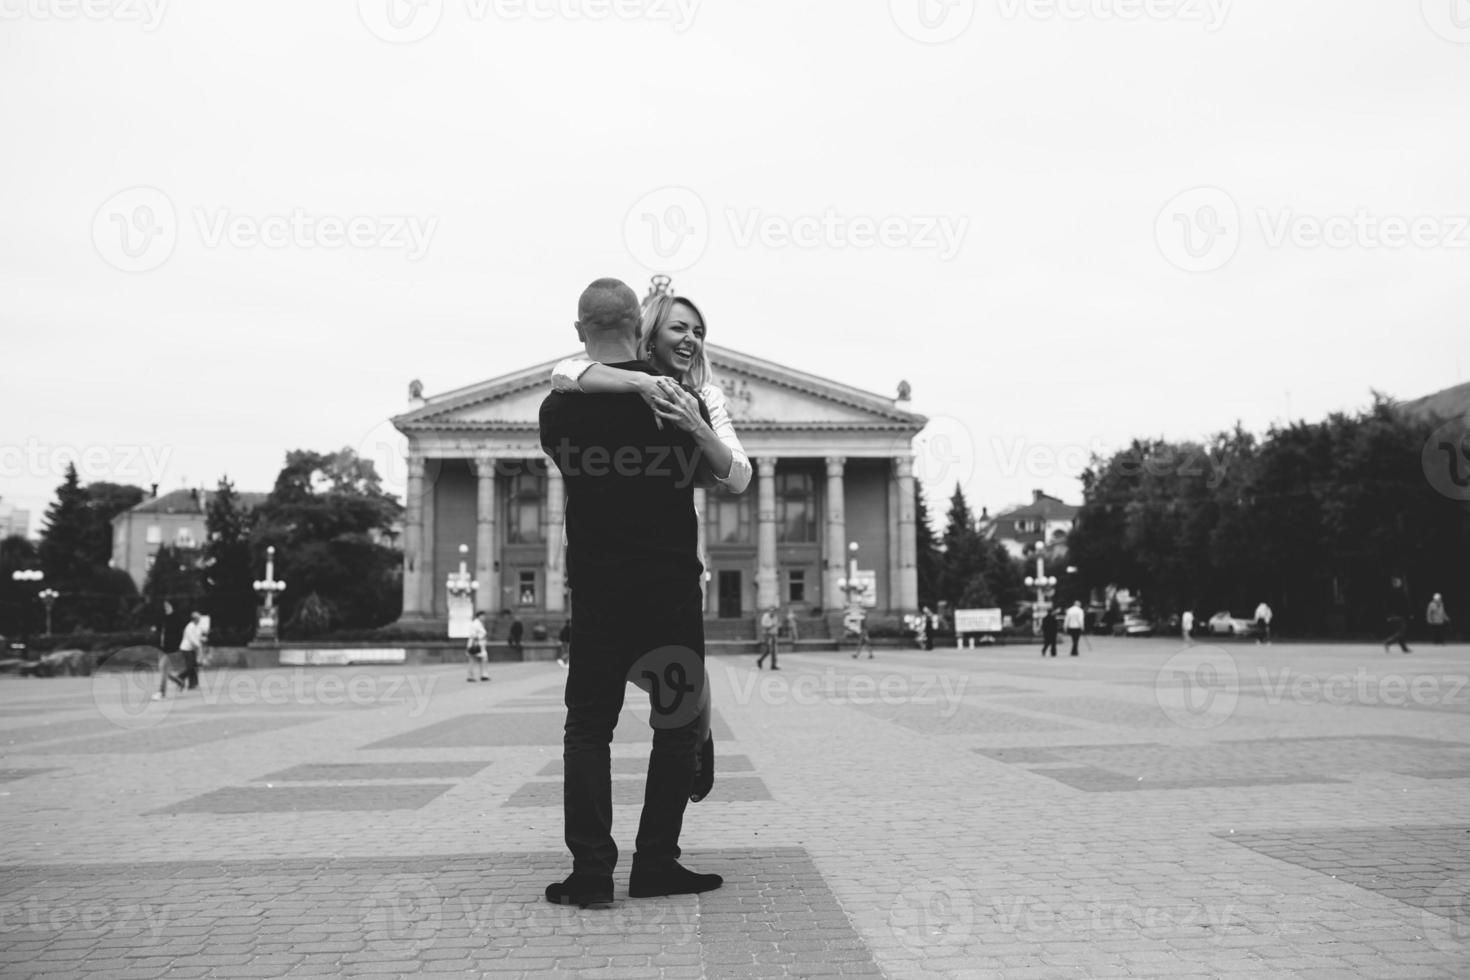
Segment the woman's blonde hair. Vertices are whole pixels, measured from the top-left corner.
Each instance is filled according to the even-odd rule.
[[[697,315],[708,334],[708,323],[699,307],[689,298],[668,293],[660,293],[649,297],[644,301],[638,348],[638,356],[647,361],[652,360],[649,350],[653,339],[672,317],[675,306],[681,304],[686,306]],[[692,363],[683,382],[697,390],[702,390],[706,384],[712,383],[713,377],[705,343],[701,342],[698,356]]]

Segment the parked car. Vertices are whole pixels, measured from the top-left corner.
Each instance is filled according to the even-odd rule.
[[[1255,631],[1255,626],[1252,621],[1235,617],[1224,610],[1211,616],[1207,623],[1207,632],[1213,636],[1223,635],[1230,636],[1249,636]]]
[[[1141,637],[1153,636],[1157,628],[1153,622],[1141,616],[1131,614],[1124,617],[1123,621],[1115,625],[1113,629],[1113,636]]]

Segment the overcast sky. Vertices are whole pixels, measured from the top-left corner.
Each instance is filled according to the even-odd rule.
[[[1366,405],[1374,388],[1407,399],[1465,380],[1470,361],[1470,14],[1463,0],[708,0],[171,0],[0,0],[0,331],[0,496],[41,516],[71,452],[85,453],[84,479],[211,485],[227,472],[241,489],[268,490],[288,448],[377,447],[414,377],[435,394],[572,351],[576,294],[595,276],[620,276],[642,293],[651,272],[665,271],[707,311],[712,342],[887,395],[905,378],[937,433],[918,461],[938,500],[962,481],[973,504],[997,510],[1041,488],[1076,501],[1084,456],[1145,434],[1194,439],[1241,422],[1249,429]]]

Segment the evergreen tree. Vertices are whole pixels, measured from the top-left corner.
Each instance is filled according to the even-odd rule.
[[[942,561],[943,557],[931,523],[925,496],[921,486],[915,481],[915,511],[916,555],[918,590],[918,601],[921,608],[937,609]]]
[[[247,642],[253,631],[256,606],[251,563],[250,522],[231,481],[222,476],[208,504],[206,516],[206,540],[203,547],[205,605],[211,617],[212,634],[216,643]]]
[[[94,565],[93,558],[95,546],[89,542],[93,525],[87,492],[80,485],[75,466],[69,463],[64,481],[57,489],[57,499],[48,507],[45,517],[46,522],[39,553],[48,586],[63,590],[77,588],[85,581]]]

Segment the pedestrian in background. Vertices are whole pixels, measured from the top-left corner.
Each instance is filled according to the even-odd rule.
[[[771,658],[772,670],[777,670],[777,641],[779,626],[775,608],[771,607],[764,611],[760,620],[760,624],[762,652],[757,661],[757,666],[759,670],[767,656]]]
[[[1183,641],[1186,646],[1192,645],[1192,636],[1194,625],[1194,613],[1190,610],[1185,610],[1181,616],[1181,632]]]
[[[1255,610],[1255,621],[1258,632],[1257,644],[1264,643],[1270,646],[1271,640],[1271,622],[1273,615],[1271,607],[1263,600]]]
[[[524,626],[518,618],[513,615],[508,634],[508,643],[511,650],[516,654],[518,659],[523,659],[523,646]]]
[[[185,689],[193,690],[199,687],[198,670],[199,661],[204,643],[200,612],[191,613],[189,622],[184,629],[179,649],[183,659],[184,667],[180,675],[185,685]]]
[[[1043,657],[1047,656],[1048,648],[1052,657],[1057,656],[1057,645],[1059,633],[1059,624],[1054,610],[1049,607],[1041,622],[1041,631],[1043,642],[1041,653]]]
[[[1080,600],[1076,600],[1066,612],[1064,624],[1067,632],[1071,639],[1071,645],[1070,656],[1080,656],[1079,645],[1085,626],[1085,614],[1081,606]]]
[[[484,611],[474,613],[466,646],[466,650],[468,673],[467,682],[477,681],[476,668],[478,664],[478,680],[483,681],[490,680],[486,671],[488,656],[487,642],[488,638]]]
[[[1426,622],[1429,626],[1435,645],[1445,645],[1446,628],[1449,620],[1441,593],[1435,593],[1426,610]]]
[[[848,634],[856,637],[857,646],[852,655],[852,659],[857,659],[862,651],[866,648],[869,660],[874,658],[873,649],[867,626],[867,614],[861,607],[855,606],[850,608],[844,619],[844,627]]]
[[[567,620],[564,624],[558,636],[559,646],[559,651],[557,660],[560,666],[566,668],[569,664],[569,652],[572,633],[571,628],[570,620]]]
[[[1409,623],[1411,616],[1411,607],[1406,587],[1401,579],[1393,578],[1386,608],[1390,634],[1384,641],[1385,653],[1391,652],[1391,646],[1396,642],[1400,647],[1402,652],[1407,654],[1412,652],[1406,642]]]
[[[794,608],[788,605],[785,618],[787,633],[792,646],[793,653],[796,649],[796,645],[799,639],[799,629]]]

